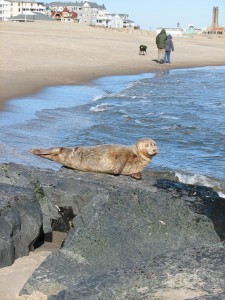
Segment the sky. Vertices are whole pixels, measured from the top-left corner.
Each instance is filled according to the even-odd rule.
[[[93,0],[90,2],[97,2],[99,5],[104,4],[109,13],[124,13],[129,15],[129,20],[135,21],[135,25],[139,25],[142,29],[153,30],[159,27],[177,27],[177,23],[179,22],[180,26],[184,28],[191,24],[198,28],[202,29],[204,27],[211,26],[212,20],[213,6],[219,6],[219,25],[225,25],[225,0],[138,0]]]

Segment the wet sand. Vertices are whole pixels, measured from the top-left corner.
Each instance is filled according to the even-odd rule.
[[[203,66],[225,65],[225,37],[221,38],[198,37],[178,38],[173,38],[175,49],[171,56],[172,65],[159,65],[152,60],[157,58],[157,49],[155,43],[156,32],[137,30],[124,30],[108,29],[91,27],[73,23],[43,22],[25,23],[3,22],[0,25],[0,110],[4,110],[4,105],[6,100],[32,94],[47,86],[82,84],[99,77],[110,75],[116,75],[135,74],[160,70],[171,68],[183,68]],[[139,55],[139,44],[144,44],[148,46],[147,55]]]

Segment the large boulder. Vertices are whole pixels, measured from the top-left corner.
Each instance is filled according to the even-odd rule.
[[[47,300],[114,300],[118,299],[135,300],[139,299],[144,300],[148,299],[155,300],[182,300],[225,300],[224,286],[225,282],[225,259],[224,261],[225,249],[220,245],[216,246],[203,246],[195,248],[187,248],[176,250],[159,255],[152,259],[147,260],[141,264],[128,268],[121,268],[101,273],[74,281],[72,285],[55,295],[49,296]]]
[[[0,267],[12,265],[16,258],[28,255],[31,248],[36,239],[39,235],[42,225],[42,214],[39,203],[36,198],[35,195],[31,189],[14,186],[0,183]]]

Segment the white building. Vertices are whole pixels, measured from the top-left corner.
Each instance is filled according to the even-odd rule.
[[[167,36],[169,34],[174,37],[178,37],[183,36],[184,32],[183,28],[179,27],[175,27],[177,28],[157,28],[156,33],[156,34],[161,33],[159,32],[163,29],[167,30],[166,31]]]
[[[109,27],[116,28],[127,28],[128,15],[126,14],[112,14],[111,22],[111,26]]]
[[[0,21],[6,21],[10,16],[10,3],[9,1],[1,0],[0,1]]]
[[[111,14],[109,14],[106,10],[103,10],[99,11],[96,17],[96,19],[95,24],[92,25],[102,27],[107,27],[107,28],[111,26],[110,23],[111,25]]]
[[[34,12],[39,12],[44,13],[46,9],[44,2],[38,2],[40,1],[35,2],[34,0],[7,0],[9,1],[0,0],[1,1],[3,2],[4,11],[2,12],[2,16],[4,15],[3,19],[6,20],[12,17],[22,14],[26,15],[30,15]]]

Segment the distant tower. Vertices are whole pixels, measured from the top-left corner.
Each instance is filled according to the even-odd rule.
[[[177,28],[181,27],[180,26],[180,23],[178,21],[177,23]]]
[[[218,16],[219,8],[217,7],[213,7],[213,11],[212,22],[212,28],[218,28]]]

